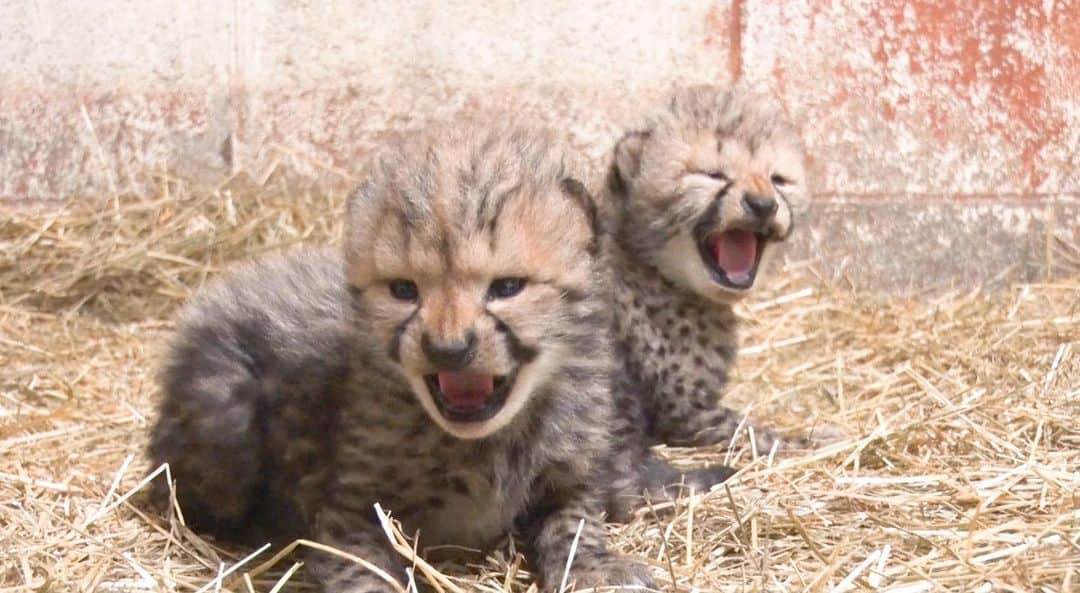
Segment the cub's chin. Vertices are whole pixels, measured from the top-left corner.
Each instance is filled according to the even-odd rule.
[[[751,232],[749,237],[716,237],[709,235],[701,239],[688,235],[680,235],[674,238],[656,255],[655,267],[671,282],[704,298],[720,304],[734,304],[746,297],[756,285],[760,285],[771,251],[771,242],[762,240]],[[716,250],[725,246],[717,244],[725,241],[740,241],[738,248],[745,250],[739,255],[746,260],[726,259],[729,254],[716,255]]]
[[[557,349],[550,348],[548,352],[542,353],[530,362],[519,366],[507,373],[497,374],[475,369],[417,375],[410,374],[408,380],[417,398],[429,416],[443,431],[459,439],[474,440],[489,437],[506,428],[521,414],[530,400],[535,397],[558,366]]]

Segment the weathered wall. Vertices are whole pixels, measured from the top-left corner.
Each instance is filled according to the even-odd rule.
[[[142,190],[148,172],[163,170],[213,179],[241,169],[259,176],[277,173],[336,184],[347,183],[357,161],[394,131],[494,107],[517,111],[572,130],[583,150],[600,159],[623,126],[631,124],[674,82],[728,82],[739,76],[775,89],[804,128],[818,188],[810,229],[791,257],[816,259],[830,273],[902,286],[985,279],[1013,266],[1029,279],[1053,269],[1076,270],[1069,245],[1080,243],[1080,10],[1075,0],[1012,0],[953,3],[855,0],[802,2],[723,0],[716,2],[654,0],[425,2],[104,0],[99,2],[0,0],[0,200],[53,200]]]
[[[733,50],[746,78],[770,80],[803,125],[819,181],[811,252],[833,270],[874,285],[919,286],[952,282],[961,286],[1007,274],[1035,280],[1049,273],[1077,273],[1080,268],[1080,81],[1080,3],[1073,1],[998,0],[945,2],[921,0],[783,2],[770,0],[743,5],[741,42]]]

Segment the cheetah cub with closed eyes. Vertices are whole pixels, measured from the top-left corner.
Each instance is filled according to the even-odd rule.
[[[736,317],[731,307],[759,285],[777,245],[791,236],[795,214],[807,197],[803,149],[796,133],[774,101],[743,91],[704,86],[679,90],[643,129],[626,134],[617,144],[606,182],[606,197],[617,212],[611,254],[614,282],[616,348],[636,393],[616,395],[628,407],[641,406],[648,438],[671,445],[696,446],[729,442],[740,422],[740,414],[718,404],[737,350]],[[771,430],[756,429],[758,451],[768,451],[778,437]]]
[[[580,533],[569,578],[579,587],[652,585],[648,567],[608,552],[601,523],[611,472],[612,429],[616,419],[610,384],[613,370],[607,281],[595,207],[558,142],[546,134],[510,129],[444,130],[390,151],[348,201],[343,254],[311,251],[249,267],[196,302],[183,318],[163,378],[165,402],[150,447],[156,462],[171,462],[181,502],[194,522],[229,530],[259,523],[304,532],[310,524],[319,540],[365,559],[403,583],[405,570],[384,540],[372,510],[376,502],[392,512],[407,533],[419,533],[421,545],[489,546],[517,525],[525,536],[532,569],[548,589],[560,582],[575,535]],[[380,574],[321,553],[308,563],[327,591],[337,593],[396,591]]]

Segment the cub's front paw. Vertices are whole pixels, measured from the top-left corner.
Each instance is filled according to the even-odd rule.
[[[569,581],[572,585],[571,591],[580,592],[589,591],[604,592],[657,591],[650,567],[640,562],[623,558],[609,558],[602,561],[596,560],[579,564],[576,560],[571,570]]]
[[[733,443],[738,448],[747,447],[750,431],[744,430],[737,433],[732,430],[730,426],[720,425],[705,428],[693,434],[688,444],[694,447],[704,447],[717,446],[730,447]],[[754,444],[759,455],[768,455],[775,444],[780,451],[791,445],[776,432],[770,429],[755,426],[753,430]]]
[[[701,494],[708,492],[715,486],[724,482],[736,473],[736,469],[728,466],[720,465],[714,465],[701,468],[677,470],[678,479],[669,480],[669,483],[659,484],[650,484],[648,497],[653,500],[660,498],[674,500],[692,493]]]
[[[699,493],[708,492],[712,487],[724,482],[736,473],[736,469],[728,466],[720,465],[713,465],[702,468],[687,470],[684,473],[685,484],[693,488],[695,492]]]
[[[836,424],[828,422],[818,423],[811,427],[808,434],[805,439],[811,448],[816,448],[841,442],[851,438],[847,431]]]
[[[778,450],[783,452],[802,451],[809,451],[840,442],[850,438],[839,426],[829,423],[821,423],[813,426],[807,434],[778,437],[779,443]],[[759,452],[763,450],[759,444]]]

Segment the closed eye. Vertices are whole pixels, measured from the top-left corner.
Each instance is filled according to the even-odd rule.
[[[724,182],[730,181],[730,179],[723,171],[717,170],[709,170],[707,171],[701,171],[697,173],[703,175],[704,175],[713,179]]]
[[[777,174],[773,174],[770,179],[773,185],[779,187],[787,186],[792,184],[791,180],[781,175]]]

